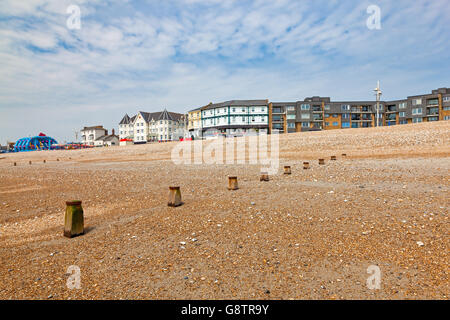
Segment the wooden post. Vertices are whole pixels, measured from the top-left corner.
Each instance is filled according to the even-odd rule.
[[[267,172],[262,172],[261,174],[260,181],[269,181],[269,176]]]
[[[29,161],[29,165],[32,165],[32,161]]]
[[[228,177],[228,190],[238,190],[238,182],[237,177],[233,176],[229,176],[231,177]]]
[[[342,157],[346,157],[348,155],[344,153],[343,152]]]
[[[319,165],[325,165],[325,160],[323,159],[319,159]]]
[[[46,160],[43,160],[43,163],[46,163]]]
[[[14,162],[14,166],[17,166],[17,164],[18,163]]]
[[[66,204],[65,222],[64,229],[64,237],[72,238],[84,234],[84,215],[83,210],[81,204],[83,203],[80,201],[67,201]]]
[[[178,186],[174,186],[176,187],[169,187],[169,197],[168,206],[173,207],[177,207],[182,205],[183,204],[182,201],[180,187]]]
[[[59,161],[59,158],[57,158],[56,161]]]
[[[337,159],[337,157],[335,156],[331,156],[331,160],[334,161],[338,160]]]
[[[284,174],[286,175],[290,175],[291,173],[291,167],[289,166],[284,166]]]
[[[309,170],[310,166],[309,162],[303,162],[303,169],[307,170],[308,168]]]

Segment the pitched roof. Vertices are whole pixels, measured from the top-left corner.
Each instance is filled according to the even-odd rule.
[[[161,120],[166,120],[179,121],[183,114],[171,112],[169,112],[165,109],[164,111],[160,112],[155,112],[151,113],[145,112],[140,111],[139,114],[140,113],[146,122],[156,121]]]
[[[115,138],[120,138],[116,135],[104,135],[102,136],[97,138],[95,141],[110,141],[114,139]]]
[[[158,119],[159,120],[173,120],[171,116],[167,111],[165,108],[163,112],[162,111]]]
[[[129,114],[125,114],[125,115],[122,120],[121,120],[119,124],[130,124],[130,120],[131,120],[129,116],[127,115]]]

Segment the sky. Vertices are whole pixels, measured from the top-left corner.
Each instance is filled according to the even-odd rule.
[[[75,140],[74,132],[86,126],[103,125],[110,130],[117,127],[124,114],[134,115],[139,111],[154,112],[164,110],[183,113],[209,103],[238,99],[268,99],[272,101],[298,101],[314,95],[330,97],[334,100],[372,100],[377,80],[381,80],[382,100],[401,99],[411,95],[424,94],[441,87],[450,87],[450,0],[345,1],[331,0],[162,0],[158,1],[94,0],[0,0],[0,144],[43,132],[62,142]],[[367,27],[373,13],[367,10],[372,4],[380,8],[380,28]],[[80,9],[80,28],[74,30],[72,12],[67,9],[74,4]]]

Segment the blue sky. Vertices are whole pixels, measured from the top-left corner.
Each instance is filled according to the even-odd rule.
[[[38,0],[0,0],[0,143],[44,132],[61,142],[74,140],[74,131],[88,125],[102,124],[109,129],[116,126],[126,112],[131,115],[139,111],[158,111],[166,108],[171,111],[182,112],[213,102],[235,99],[269,99],[273,101],[296,101],[312,95],[330,96],[334,100],[366,100],[374,98],[372,92],[377,80],[381,80],[384,100],[404,98],[409,95],[427,93],[436,88],[450,86],[450,4],[449,0],[350,1],[324,0],[304,1],[166,0],[162,1]],[[68,30],[66,23],[68,18],[67,9],[73,3],[81,8],[81,30]],[[381,8],[381,30],[370,30],[366,24],[368,18],[367,7],[374,4]]]

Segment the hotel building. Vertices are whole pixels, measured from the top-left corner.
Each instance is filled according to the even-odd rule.
[[[141,111],[136,115],[131,118],[126,114],[119,123],[119,139],[131,139],[137,144],[152,142],[158,142],[177,141],[185,137],[185,133],[186,123],[185,125],[186,116],[183,114],[165,111],[150,113]]]

